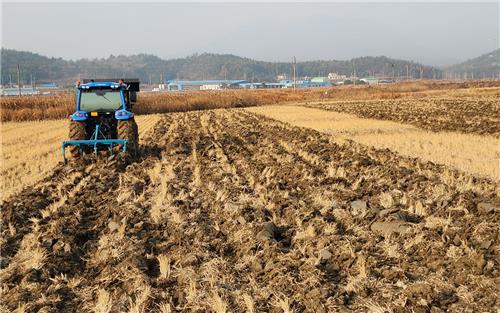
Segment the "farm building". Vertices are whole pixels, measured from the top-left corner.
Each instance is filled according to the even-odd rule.
[[[278,82],[256,82],[256,83],[245,80],[191,80],[169,80],[165,86],[167,91],[193,91],[232,89],[238,88],[245,89],[270,89],[293,88],[294,84],[293,80],[282,80]],[[295,83],[296,88],[311,87],[327,87],[332,86],[331,82],[325,77],[316,77],[309,80],[297,80]]]
[[[332,84],[329,79],[328,77],[314,77],[309,81],[304,83],[304,87],[328,87],[332,86]]]
[[[284,88],[285,85],[282,83],[242,83],[238,85],[240,86],[239,87],[243,89],[275,89]]]
[[[167,82],[167,90],[170,91],[198,90],[215,90],[227,88],[238,88],[239,84],[250,83],[245,80],[191,80],[193,81],[185,80],[171,80]]]
[[[317,81],[310,80],[312,81],[305,80],[295,81],[295,87],[298,88],[320,87],[328,87],[332,86],[331,82],[327,80],[328,81],[321,81],[315,80]],[[293,88],[294,86],[294,82],[292,81],[285,81],[284,83],[283,81],[284,87],[285,88]]]
[[[23,87],[19,90],[18,88],[0,88],[0,96],[18,96],[20,91],[22,96],[27,96],[36,95],[40,94],[40,91],[34,88],[28,87]]]
[[[330,81],[328,77],[314,77],[312,78],[311,78],[310,82],[313,83],[329,83]]]
[[[377,78],[373,77],[369,77],[365,78],[362,78],[359,80],[367,84],[378,84],[379,82],[379,80]]]
[[[37,84],[36,87],[39,89],[55,89],[59,88],[57,84],[55,83],[45,83],[41,84]]]

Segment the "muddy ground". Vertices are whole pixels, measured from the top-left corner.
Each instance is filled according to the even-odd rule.
[[[389,151],[366,148],[352,142],[337,144],[328,135],[279,123],[241,110],[218,110],[166,115],[143,142],[142,158],[134,162],[103,159],[96,163],[58,164],[51,176],[5,201],[2,206],[1,269],[1,309],[6,312],[21,308],[28,312],[338,312],[495,312],[499,305],[499,255],[498,232],[500,202],[498,187],[494,183],[458,173],[441,166],[401,157]]]
[[[361,117],[395,121],[410,124],[425,129],[433,131],[453,131],[467,133],[484,134],[493,135],[500,138],[500,96],[496,96],[469,98],[434,98],[412,99],[396,99],[374,100],[314,103],[309,103],[306,106],[354,114]]]

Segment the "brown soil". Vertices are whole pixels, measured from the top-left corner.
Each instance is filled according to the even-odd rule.
[[[244,312],[319,312],[392,310],[396,312],[493,311],[498,307],[499,257],[498,231],[500,200],[494,183],[459,174],[441,166],[401,157],[389,151],[366,148],[351,142],[341,145],[334,143],[328,135],[279,123],[241,110],[221,110],[166,115],[143,141],[142,158],[131,164],[118,160],[58,165],[51,176],[5,201],[2,206],[1,307],[8,312],[22,306],[26,312],[171,312],[191,311]]]
[[[306,104],[306,106],[321,108],[334,111],[354,114],[361,117],[396,121],[410,124],[425,129],[433,131],[454,131],[467,133],[486,134],[500,136],[500,100],[498,96],[494,96],[476,99],[439,98],[417,99],[399,99],[377,100],[315,103]]]

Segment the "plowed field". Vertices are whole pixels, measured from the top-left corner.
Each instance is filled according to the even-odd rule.
[[[308,106],[334,111],[354,114],[361,117],[402,122],[433,131],[453,131],[478,134],[487,134],[500,137],[500,92],[494,88],[495,94],[488,96],[475,96],[459,99],[454,96],[449,98],[406,99],[380,100],[316,102],[308,104]]]
[[[51,175],[5,201],[2,206],[1,311],[23,310],[27,312],[335,312],[434,312],[495,311],[498,306],[499,282],[499,258],[498,231],[500,200],[495,183],[455,172],[445,167],[400,156],[387,150],[367,148],[350,141],[336,143],[329,135],[280,123],[240,109],[166,114],[142,140],[142,158],[130,164],[117,160],[86,164],[57,165]]]

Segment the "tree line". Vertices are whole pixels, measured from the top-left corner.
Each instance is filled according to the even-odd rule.
[[[112,78],[137,77],[144,83],[150,82],[155,84],[165,80],[178,79],[192,80],[225,79],[243,79],[251,81],[274,81],[279,74],[292,78],[292,62],[272,62],[258,61],[248,58],[225,54],[213,54],[209,53],[197,54],[184,58],[165,60],[153,55],[147,54],[110,56],[106,58],[71,60],[65,60],[61,58],[50,58],[34,53],[9,49],[1,49],[2,84],[15,83],[17,79],[17,64],[21,65],[21,81],[25,84],[29,84],[33,80],[38,83],[55,82],[62,84],[70,84],[77,79],[90,77],[103,78]],[[383,56],[375,57],[361,57],[343,61],[335,60],[324,60],[297,62],[297,76],[302,77],[326,76],[333,71],[341,75],[362,77],[373,76],[383,76],[387,78],[441,78],[443,73],[441,69],[410,61],[393,59]]]

